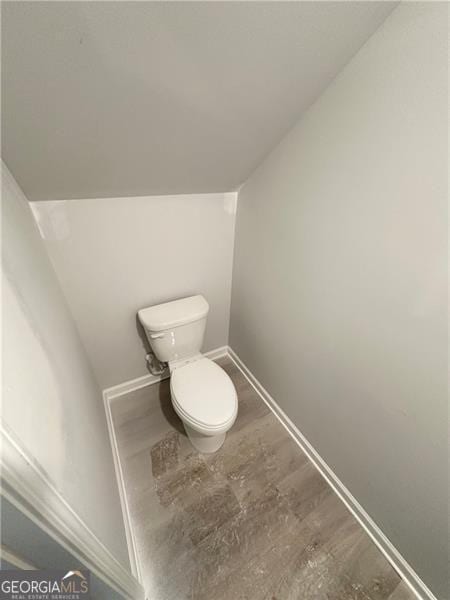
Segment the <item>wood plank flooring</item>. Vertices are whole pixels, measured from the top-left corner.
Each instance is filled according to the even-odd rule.
[[[168,380],[131,393],[113,402],[113,418],[138,550],[144,573],[144,585],[149,600],[412,600],[414,596],[317,471],[229,359],[218,360],[232,378],[239,395],[239,412],[237,420],[221,449],[214,455],[200,455],[191,446],[172,407]]]

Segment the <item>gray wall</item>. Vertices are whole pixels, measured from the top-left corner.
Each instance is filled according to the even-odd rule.
[[[447,206],[447,93],[447,6],[443,3],[406,3],[398,7],[247,182],[239,193],[233,277],[230,341],[232,347],[438,597],[447,599],[447,406],[446,399],[447,307],[446,284]]]
[[[128,569],[129,563],[124,527],[101,393],[96,382],[74,323],[34,221],[29,205],[10,173],[2,165],[2,249],[3,253],[2,306],[3,330],[2,385],[2,424],[9,431],[26,454],[48,478],[75,512],[118,560]]]
[[[204,347],[204,352],[228,344],[232,264],[236,199],[236,193],[117,198],[38,202],[32,203],[32,208],[39,225],[44,242],[100,386],[105,388],[148,374],[145,356],[149,349],[145,334],[137,322],[137,312],[140,308],[182,297],[202,293],[210,304]]]
[[[62,569],[71,570],[88,568],[81,561],[53,538],[48,532],[41,528],[37,524],[3,496],[1,496],[1,507],[0,518],[2,545],[22,560],[38,569]],[[90,571],[90,589],[92,600],[120,600],[126,597],[125,593],[119,593],[109,585],[94,572]],[[0,557],[0,570],[18,569],[16,565],[7,562]]]

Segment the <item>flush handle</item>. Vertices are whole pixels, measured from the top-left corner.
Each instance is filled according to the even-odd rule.
[[[158,339],[163,338],[165,334],[163,333],[155,333],[150,335],[151,339]]]

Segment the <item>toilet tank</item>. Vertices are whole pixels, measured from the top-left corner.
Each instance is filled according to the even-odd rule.
[[[209,305],[204,297],[199,295],[189,297],[145,308],[138,311],[138,317],[145,331],[153,352],[160,361],[167,362],[190,357],[200,352],[203,342]]]

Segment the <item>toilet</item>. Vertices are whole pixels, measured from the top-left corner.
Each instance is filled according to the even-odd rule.
[[[203,342],[209,306],[205,298],[201,295],[197,295],[138,310],[138,317],[145,331],[154,354],[162,362],[168,363],[170,374],[170,390],[174,409],[182,421],[187,434],[193,446],[201,453],[213,453],[221,447],[225,440],[226,433],[234,424],[238,409],[237,393],[231,379],[223,369],[200,352]]]

